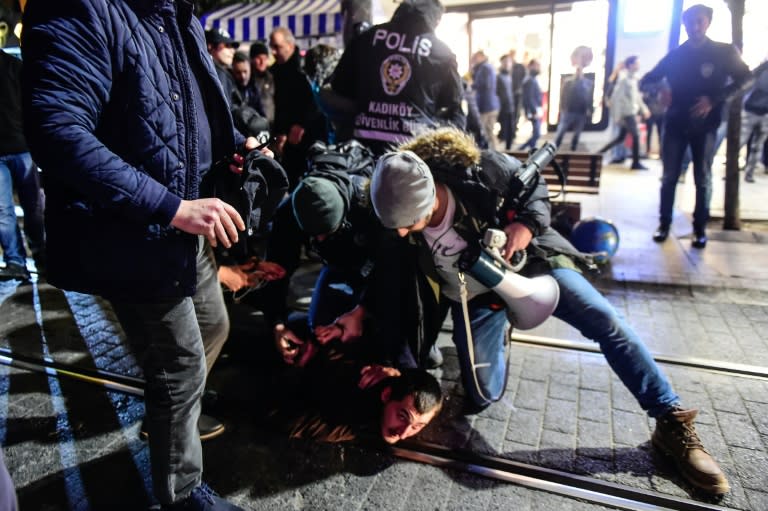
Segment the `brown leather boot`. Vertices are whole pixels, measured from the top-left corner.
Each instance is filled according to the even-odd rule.
[[[724,474],[715,460],[704,448],[693,423],[698,411],[694,409],[686,410],[678,407],[661,417],[657,418],[655,431],[652,436],[652,444],[663,453],[672,458],[684,478],[690,483],[700,489],[712,494],[719,495],[727,493],[731,488]]]

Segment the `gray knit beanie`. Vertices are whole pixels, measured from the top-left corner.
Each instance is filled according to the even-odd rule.
[[[371,180],[371,199],[376,213],[385,228],[398,228],[410,226],[424,219],[432,210],[436,195],[435,185],[432,174],[427,164],[411,151],[401,151],[384,154],[378,161]]]

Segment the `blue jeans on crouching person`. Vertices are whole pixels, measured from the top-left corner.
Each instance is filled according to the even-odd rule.
[[[598,343],[609,365],[642,407],[652,417],[658,417],[679,403],[679,398],[639,337],[604,296],[597,291],[587,279],[577,271],[561,268],[550,272],[560,285],[560,299],[553,315],[579,330],[586,337]],[[505,310],[495,311],[486,307],[478,307],[469,301],[469,316],[472,329],[477,385],[473,376],[465,330],[465,323],[460,304],[452,303],[453,337],[457,349],[465,392],[475,405],[485,406],[501,398],[504,391],[506,366],[505,337],[508,324]]]

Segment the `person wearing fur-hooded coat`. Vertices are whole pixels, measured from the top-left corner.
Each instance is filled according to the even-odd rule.
[[[680,399],[638,335],[600,292],[582,275],[576,264],[583,256],[550,227],[550,206],[543,178],[517,202],[504,196],[520,163],[501,153],[479,150],[469,135],[454,129],[447,128],[424,133],[380,158],[372,177],[371,197],[375,211],[384,226],[395,230],[418,247],[420,268],[435,284],[434,300],[448,303],[453,322],[453,338],[460,364],[462,379],[470,411],[481,409],[500,399],[506,387],[508,359],[506,352],[510,325],[505,300],[458,267],[462,254],[478,244],[488,227],[502,228],[508,237],[502,255],[508,261],[515,252],[526,250],[529,256],[523,274],[547,273],[558,283],[560,295],[553,316],[573,326],[586,337],[598,343],[609,365],[646,412],[657,420],[657,429],[653,436],[653,445],[674,457],[683,474],[690,482],[707,491],[721,493],[728,491],[728,483],[716,462],[704,449],[693,428],[696,410],[683,410]],[[501,204],[516,204],[516,210],[507,212]]]

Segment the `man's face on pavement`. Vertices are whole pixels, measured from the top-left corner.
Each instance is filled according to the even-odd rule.
[[[265,54],[260,54],[255,56],[255,57],[251,59],[251,63],[254,71],[261,73],[264,73],[267,69],[269,65],[269,55]]]
[[[437,407],[423,414],[419,413],[414,406],[414,397],[411,393],[399,401],[390,398],[391,389],[388,387],[382,391],[382,400],[384,404],[381,419],[380,429],[383,440],[388,443],[392,444],[415,435],[430,423],[438,411]]]
[[[288,42],[282,33],[278,32],[271,35],[270,40],[270,47],[278,64],[283,64],[289,60],[295,49],[295,44]]]
[[[703,12],[692,13],[685,19],[684,24],[689,39],[695,43],[703,40],[710,25],[711,21],[707,15]]]
[[[210,53],[214,61],[223,66],[227,67],[232,65],[234,55],[236,50],[233,46],[223,43],[219,43],[215,47],[210,48]]]
[[[232,64],[232,73],[235,80],[240,86],[244,86],[248,84],[250,77],[251,71],[249,63],[244,61],[240,61]]]

